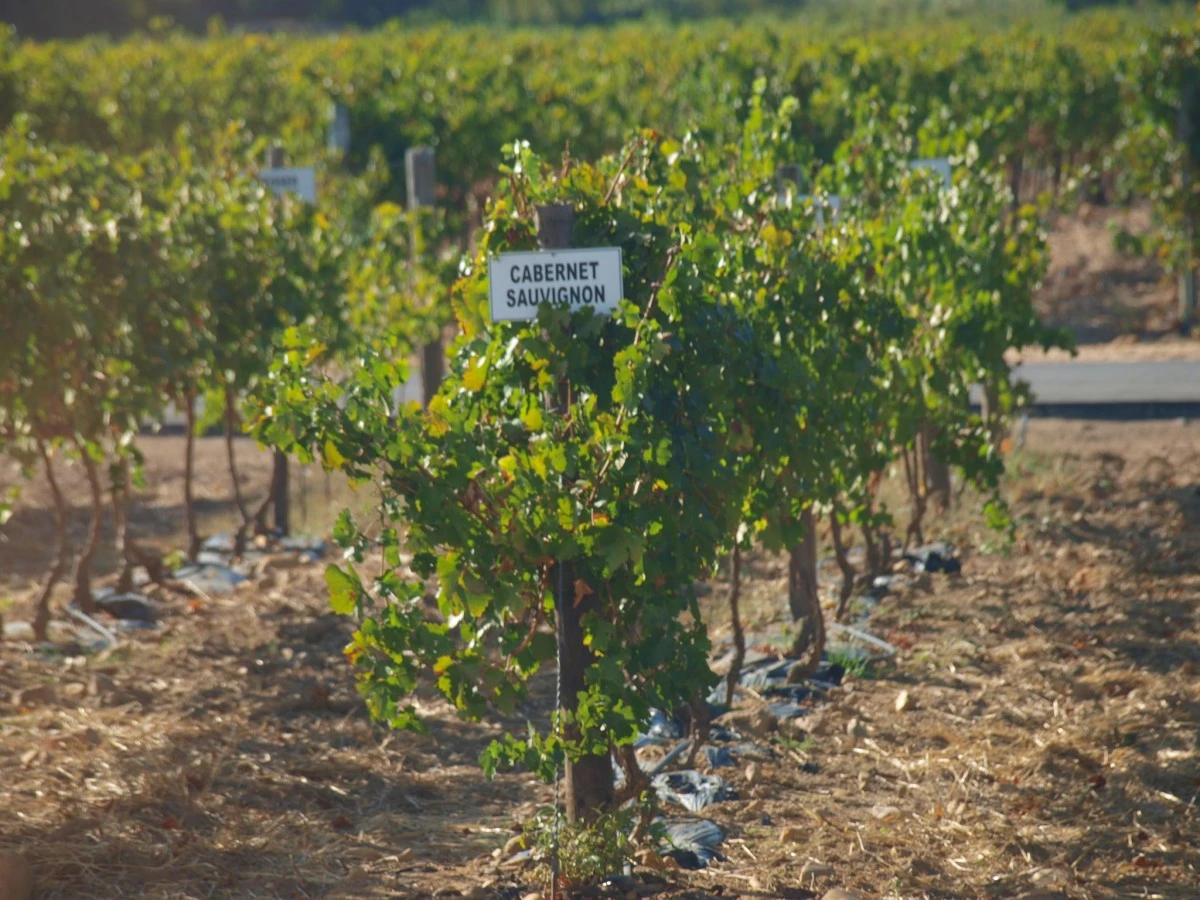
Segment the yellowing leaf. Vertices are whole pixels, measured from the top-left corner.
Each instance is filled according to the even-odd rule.
[[[468,611],[472,616],[477,618],[485,612],[490,605],[490,599],[487,595],[469,594],[466,598],[466,603]]]
[[[515,456],[508,454],[500,459],[498,465],[502,471],[511,475],[514,473],[518,466],[518,462]]]
[[[531,431],[539,431],[543,426],[543,417],[541,411],[538,407],[531,407],[522,417],[522,421],[527,429]]]
[[[440,437],[450,429],[445,417],[448,410],[448,403],[445,397],[439,394],[434,396],[428,405],[429,429],[433,436]]]
[[[463,384],[466,389],[471,392],[476,392],[482,389],[486,380],[486,370],[484,361],[478,358],[474,358],[468,365],[463,377]]]
[[[546,478],[548,474],[548,468],[546,464],[545,457],[541,455],[535,455],[530,458],[530,465],[539,477]]]
[[[322,453],[324,462],[327,468],[339,469],[345,464],[347,460],[339,451],[331,440],[327,440],[324,445]]]
[[[342,570],[337,565],[329,564],[325,571],[325,578],[329,591],[329,604],[333,612],[342,615],[350,615],[355,611],[361,588],[360,582],[352,570],[348,571]]]

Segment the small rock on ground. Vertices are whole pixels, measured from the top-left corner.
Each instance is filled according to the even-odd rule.
[[[810,833],[806,829],[796,826],[786,826],[781,830],[779,839],[781,843],[797,843],[806,840]]]
[[[768,736],[777,730],[779,725],[778,718],[768,709],[764,707],[750,709],[741,709],[730,711],[717,718],[715,722],[743,735],[759,737],[764,737]]]
[[[20,854],[13,852],[0,852],[0,900],[31,900],[33,893],[33,874],[31,866]]]
[[[831,866],[817,862],[810,861],[805,863],[801,870],[801,878],[806,879],[810,877],[821,877],[829,875],[833,873],[833,869]]]
[[[900,816],[901,812],[899,808],[889,805],[877,804],[870,809],[871,814],[877,819],[884,821],[889,821]]]
[[[863,898],[857,893],[839,888],[834,888],[823,895],[822,900],[863,900]]]
[[[29,707],[53,704],[56,700],[56,693],[54,687],[50,685],[39,685],[19,690],[12,695],[12,705],[19,707]]]

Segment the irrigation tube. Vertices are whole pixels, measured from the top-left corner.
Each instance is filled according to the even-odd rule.
[[[68,605],[67,610],[69,615],[84,623],[110,643],[110,647],[114,647],[120,642],[115,634],[104,626],[88,615],[73,607]]]
[[[882,651],[888,656],[895,656],[897,652],[896,648],[885,641],[867,633],[835,622],[829,622],[828,627],[833,631],[856,638]]]

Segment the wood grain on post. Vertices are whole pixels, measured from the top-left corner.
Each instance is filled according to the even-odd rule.
[[[434,205],[436,197],[436,166],[434,149],[427,147],[411,147],[405,153],[406,186],[409,209],[415,209]],[[441,332],[422,348],[422,387],[423,401],[426,408],[437,392],[444,377],[445,358]],[[416,264],[416,233],[414,224],[413,264]]]
[[[271,483],[271,502],[274,512],[274,523],[276,531],[283,536],[288,536],[290,532],[289,485],[288,458],[285,453],[275,450],[273,460],[273,471]],[[268,148],[266,155],[266,168],[282,168],[285,164],[285,156],[283,146],[274,145]]]
[[[564,710],[576,711],[579,694],[585,690],[585,672],[593,657],[584,642],[582,617],[597,608],[596,593],[576,598],[576,569],[570,562],[558,562],[553,572],[556,607],[556,634],[559,656],[559,673],[561,697]],[[574,762],[568,757],[565,766],[566,813],[569,822],[586,819],[591,812],[611,806],[614,798],[614,776],[610,754],[607,748],[601,755],[586,755]],[[567,249],[573,244],[574,210],[569,204],[550,204],[536,207],[536,218],[539,246],[544,250]],[[570,385],[564,381],[559,384],[557,403],[559,414],[566,416],[570,409]],[[568,740],[576,740],[581,736],[578,727],[573,725],[566,728],[565,735]]]

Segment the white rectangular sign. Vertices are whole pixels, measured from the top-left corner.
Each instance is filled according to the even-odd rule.
[[[952,173],[950,164],[947,158],[942,157],[940,158],[921,159],[911,160],[908,164],[911,170],[931,169],[943,177],[946,187],[949,188],[952,183]]]
[[[489,258],[489,289],[492,321],[521,321],[535,319],[542,303],[567,306],[573,310],[591,308],[598,314],[613,314],[623,296],[623,279],[621,249],[617,247],[505,253]]]
[[[277,196],[287,193],[295,193],[303,200],[311,204],[316,204],[316,187],[315,170],[310,167],[305,168],[277,168],[260,171],[260,180]]]
[[[823,228],[825,224],[824,210],[826,206],[830,209],[832,218],[836,221],[839,216],[842,205],[840,195],[834,194],[825,195],[823,199],[818,202],[819,199],[808,194],[801,194],[796,198],[801,202],[811,202],[816,212],[816,222],[818,226]]]

